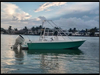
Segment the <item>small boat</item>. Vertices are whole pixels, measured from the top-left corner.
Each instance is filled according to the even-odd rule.
[[[57,25],[51,20],[44,20],[42,23],[42,28],[43,28],[43,26],[44,22],[48,22],[51,26],[55,27],[56,26],[54,33],[53,32],[54,36],[51,36],[53,37],[48,40],[47,40],[45,36],[45,32],[46,28],[43,29],[41,29],[41,33],[38,41],[30,42],[27,43],[29,51],[30,50],[52,50],[50,49],[54,50],[57,49],[57,50],[61,49],[59,50],[64,49],[77,48],[81,46],[81,45],[86,41],[82,39],[80,40],[73,40],[70,38],[68,37],[70,36],[67,36],[68,35],[64,32],[63,31],[61,28],[57,28]],[[63,36],[62,36],[61,32],[63,32],[66,36],[70,39],[69,40],[65,40],[67,39]],[[61,36],[63,40],[60,40],[59,37],[60,36]],[[48,34],[49,36],[49,32],[48,30]],[[54,24],[55,26],[51,25]],[[59,32],[59,36],[58,35]]]

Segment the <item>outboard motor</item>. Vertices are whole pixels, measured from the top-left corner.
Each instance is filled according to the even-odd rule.
[[[19,48],[18,47],[19,44],[20,46],[24,43],[25,39],[20,35],[16,38],[15,43],[13,46],[12,45],[13,49]]]

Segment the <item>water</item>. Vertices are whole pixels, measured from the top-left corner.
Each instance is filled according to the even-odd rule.
[[[55,74],[60,73],[99,73],[99,37],[72,37],[70,38],[79,39],[86,39],[86,40],[82,46],[78,49],[72,50],[71,49],[65,50],[50,50],[52,51],[44,50],[36,50],[32,51],[28,50],[13,50],[10,48],[14,43],[17,36],[18,35],[5,35],[1,34],[1,73],[33,73],[57,73]],[[35,40],[39,37],[37,36],[30,36],[24,35],[24,39],[25,37],[28,42],[28,38],[32,40]]]

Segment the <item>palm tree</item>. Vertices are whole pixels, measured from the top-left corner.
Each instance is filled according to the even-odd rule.
[[[25,28],[23,29],[25,32],[26,35],[28,33],[28,29],[25,25]]]
[[[42,25],[40,25],[39,28],[40,30],[42,27]]]
[[[77,31],[75,27],[73,30],[73,32],[76,32]]]
[[[34,25],[31,29],[33,32],[35,29]]]
[[[16,28],[13,30],[18,31],[18,29]]]
[[[8,31],[11,35],[12,26],[9,26]]]
[[[87,32],[88,32],[88,29],[84,30]]]
[[[95,32],[97,32],[97,27],[94,28]]]
[[[73,32],[72,28],[71,28],[67,31],[72,32]]]
[[[90,36],[94,36],[95,32],[95,29],[93,28],[89,30],[90,32]]]

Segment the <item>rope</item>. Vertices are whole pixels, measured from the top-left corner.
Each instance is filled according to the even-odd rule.
[[[64,32],[60,29],[62,28],[59,28],[61,32],[63,32],[65,35],[68,36],[69,39],[71,39],[73,41],[71,38],[69,38],[69,36],[64,33],[66,32]],[[58,27],[51,19],[50,21]]]
[[[53,25],[48,22],[50,21],[46,21],[53,27],[55,27]],[[65,40],[65,39],[61,34],[60,32],[60,34],[64,40]],[[58,30],[57,30],[58,32],[60,31]]]

